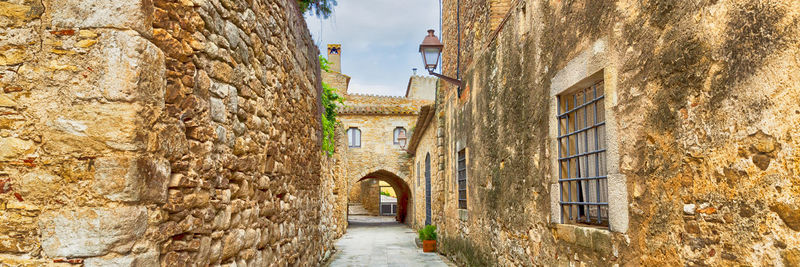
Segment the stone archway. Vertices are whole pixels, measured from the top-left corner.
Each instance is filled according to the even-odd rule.
[[[405,180],[396,174],[388,170],[380,169],[380,170],[362,173],[360,178],[353,179],[350,186],[351,189],[359,182],[370,179],[386,182],[394,189],[397,196],[397,211],[396,220],[401,223],[405,223],[408,215],[413,213],[408,210],[413,207],[408,204],[412,197],[410,188]]]

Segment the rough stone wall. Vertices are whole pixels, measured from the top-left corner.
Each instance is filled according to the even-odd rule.
[[[446,97],[441,109],[445,114],[445,183],[455,184],[455,156],[460,144],[467,148],[469,204],[466,213],[457,210],[456,192],[445,187],[444,217],[440,235],[440,250],[461,264],[474,265],[664,265],[772,265],[797,266],[800,235],[796,213],[800,213],[798,133],[800,89],[800,3],[796,1],[518,1],[496,39],[489,24],[488,1],[461,0],[461,63],[464,94],[459,100],[453,87],[446,84]],[[625,176],[629,218],[626,232],[551,224],[550,184],[554,177],[548,125],[552,79],[567,63],[604,37],[615,90],[608,95],[608,106],[616,117],[620,173]],[[443,38],[446,45],[443,59],[445,74],[455,76],[456,58],[456,0],[445,0]]]
[[[412,169],[413,181],[411,186],[415,196],[414,201],[414,221],[411,227],[420,228],[425,226],[426,218],[426,191],[425,168],[426,156],[430,155],[431,202],[431,208],[432,212],[431,217],[433,225],[442,225],[441,221],[444,217],[442,208],[445,194],[444,189],[445,184],[439,167],[440,163],[439,153],[442,148],[438,146],[437,134],[438,128],[435,117],[430,124],[425,128],[420,140],[418,147],[412,159]],[[419,167],[417,172],[417,163]]]
[[[317,265],[332,241],[321,234],[319,119],[320,76],[316,50],[294,0],[230,1],[202,0],[186,1],[0,1],[0,173],[0,263],[12,265],[23,264],[38,265],[81,262],[86,265],[167,266],[222,264],[256,265]]]
[[[374,179],[369,179],[361,181],[357,185],[360,192],[360,196],[359,200],[363,208],[371,215],[376,216],[380,214],[379,212],[380,196],[379,194],[380,190],[378,181]]]
[[[347,176],[347,170],[340,163],[346,156],[346,146],[340,142],[336,144],[336,153],[329,157],[323,157],[322,166],[322,184],[320,191],[322,195],[321,218],[320,230],[323,235],[323,239],[326,244],[339,238],[345,233],[347,227],[348,205],[348,193],[349,189],[346,178]],[[337,129],[335,140],[344,133],[341,129]],[[327,247],[326,253],[322,258],[327,259],[330,255],[328,253],[332,247]]]

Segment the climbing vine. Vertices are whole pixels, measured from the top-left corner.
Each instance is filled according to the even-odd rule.
[[[328,156],[332,156],[335,151],[335,129],[338,123],[337,118],[337,113],[336,109],[342,104],[343,106],[344,98],[337,93],[337,89],[332,87],[323,81],[322,103],[324,110],[322,116],[323,140],[322,149]],[[319,56],[320,65],[322,70],[329,73],[329,63],[324,57]]]
[[[327,19],[333,11],[333,7],[337,5],[336,0],[298,0],[298,3],[303,13],[307,12],[315,14],[317,17],[321,17]]]

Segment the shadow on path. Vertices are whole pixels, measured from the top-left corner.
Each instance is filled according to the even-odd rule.
[[[425,253],[416,246],[415,240],[417,233],[412,229],[403,224],[396,222],[393,216],[358,216],[352,215],[348,218],[350,224],[345,235],[340,238],[336,244],[337,251],[326,266],[453,266],[446,263],[444,259],[436,253]]]

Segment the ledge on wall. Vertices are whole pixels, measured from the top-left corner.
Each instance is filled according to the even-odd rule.
[[[585,225],[575,225],[567,224],[551,223],[550,227],[556,240],[560,240],[566,243],[580,246],[594,251],[603,256],[609,255],[612,251],[612,233],[608,230],[604,228],[596,227]]]

